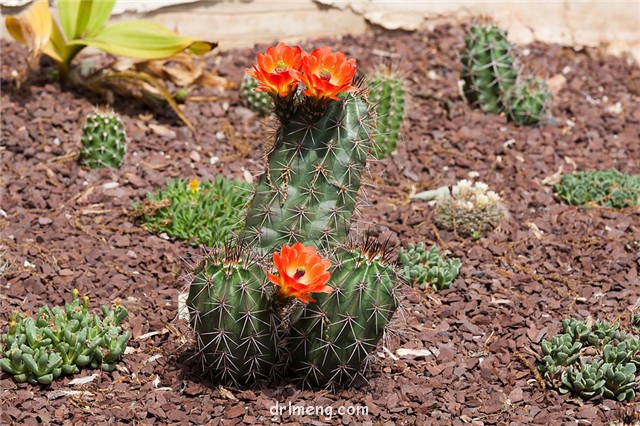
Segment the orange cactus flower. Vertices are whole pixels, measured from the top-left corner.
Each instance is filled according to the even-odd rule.
[[[304,304],[316,301],[307,294],[320,292],[331,293],[332,288],[326,284],[330,278],[330,274],[327,270],[331,265],[331,261],[322,258],[316,251],[314,247],[304,245],[299,242],[290,247],[287,245],[283,246],[280,253],[274,253],[273,258],[278,275],[268,274],[269,280],[280,288],[280,295],[287,299],[294,298],[299,298]]]
[[[303,58],[301,71],[293,71],[294,75],[307,87],[303,94],[312,98],[320,102],[325,102],[330,99],[339,100],[337,94],[347,91],[355,91],[359,89],[351,84],[356,71],[356,64],[355,59],[347,60],[345,54],[341,52],[333,52],[327,45],[320,49],[316,49]]]
[[[253,66],[253,69],[245,69],[245,72],[258,81],[258,87],[256,90],[265,92],[269,94],[273,97],[279,96],[285,98],[296,89],[298,82],[293,76],[292,71],[300,68],[304,54],[300,47],[296,46],[288,46],[285,42],[281,42],[275,47],[269,47],[264,55],[259,53],[256,58],[257,64]]]

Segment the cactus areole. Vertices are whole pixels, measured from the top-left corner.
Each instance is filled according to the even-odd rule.
[[[244,385],[260,380],[286,376],[309,386],[333,387],[350,383],[361,372],[398,306],[396,293],[398,276],[379,243],[370,239],[363,244],[346,243],[364,168],[372,146],[375,122],[367,99],[353,82],[356,71],[355,60],[325,47],[307,53],[298,48],[281,43],[257,56],[257,64],[245,72],[257,81],[255,91],[268,94],[273,102],[273,112],[279,123],[273,146],[268,152],[264,171],[255,188],[238,241],[231,241],[213,251],[196,269],[187,300],[191,325],[197,334],[198,352],[204,367],[218,379]]]

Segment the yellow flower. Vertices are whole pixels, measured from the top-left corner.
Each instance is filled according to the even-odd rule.
[[[193,179],[188,185],[192,193],[194,193],[198,192],[199,188],[199,180],[197,179]]]

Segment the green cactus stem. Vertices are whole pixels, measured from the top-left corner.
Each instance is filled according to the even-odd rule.
[[[506,111],[508,119],[518,125],[534,125],[539,123],[542,116],[548,107],[551,94],[545,81],[534,77],[528,77],[523,82],[519,82],[506,93]]]
[[[374,104],[376,112],[376,131],[375,142],[373,146],[372,153],[375,158],[380,159],[390,155],[396,148],[399,136],[400,128],[404,118],[405,100],[405,84],[398,74],[394,73],[390,69],[386,68],[376,72],[373,77],[369,86],[370,90],[368,97],[369,101]]]
[[[126,151],[127,139],[122,122],[118,116],[112,111],[103,111],[97,110],[93,113],[88,115],[84,124],[81,139],[82,146],[80,150],[79,161],[82,164],[92,168],[108,167],[116,169],[122,165]]]
[[[260,115],[269,115],[273,110],[273,102],[269,94],[261,91],[254,91],[258,86],[257,80],[247,74],[244,74],[239,89],[240,97],[243,103],[250,109]]]

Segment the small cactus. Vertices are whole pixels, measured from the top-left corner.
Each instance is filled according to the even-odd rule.
[[[436,290],[448,289],[459,273],[461,265],[460,259],[455,258],[451,259],[447,259],[444,255],[440,254],[438,248],[435,246],[428,250],[422,241],[416,245],[408,244],[406,248],[401,248],[398,258],[402,269],[401,270],[408,283],[417,283],[420,288],[425,288],[430,287]]]
[[[368,96],[369,101],[376,105],[376,135],[372,150],[372,154],[375,158],[380,159],[390,155],[396,148],[399,136],[399,131],[404,118],[405,102],[405,84],[398,74],[393,72],[390,69],[386,68],[376,72],[371,80],[370,86],[370,92]]]
[[[113,311],[102,305],[103,320],[88,311],[88,297],[79,298],[78,291],[74,289],[71,303],[65,304],[64,308],[56,307],[51,309],[47,306],[40,308],[35,318],[13,312],[6,334],[1,334],[0,367],[13,376],[16,381],[47,385],[62,374],[76,374],[82,367],[89,366],[94,369],[99,368],[106,371],[115,370],[115,364],[123,355],[130,335],[130,331],[123,332],[119,325],[127,315],[127,310],[117,302]]]
[[[257,80],[247,74],[244,74],[240,86],[240,97],[244,104],[250,109],[260,115],[269,115],[273,110],[273,102],[270,96],[264,92],[255,90],[258,86]]]
[[[93,113],[88,115],[82,131],[81,142],[82,146],[80,150],[79,161],[82,164],[92,168],[108,167],[117,169],[121,166],[126,152],[127,138],[120,118],[112,111],[103,111],[97,110]]]
[[[464,82],[463,92],[466,98],[472,105],[480,107],[484,112],[493,113],[499,113],[504,110],[505,93],[515,85],[517,77],[516,61],[512,53],[512,47],[506,36],[506,32],[492,24],[472,26],[465,40],[465,47],[461,55],[462,67],[461,77]]]
[[[557,195],[568,204],[577,205],[590,204],[613,208],[636,207],[640,196],[640,176],[623,173],[615,169],[593,170],[564,175],[559,183],[555,185],[554,189]]]
[[[635,389],[637,385],[635,374],[640,362],[639,350],[640,344],[637,337],[620,331],[618,323],[614,324],[598,320],[592,325],[572,318],[563,320],[563,332],[555,336],[549,341],[545,339],[541,343],[543,357],[539,369],[550,384],[557,387],[560,393],[572,393],[585,399],[600,395],[621,401],[629,401],[635,397]]]
[[[545,81],[534,77],[528,77],[521,83],[519,82],[506,93],[506,111],[508,119],[518,125],[533,125],[539,123],[543,114],[548,106],[551,94]]]

